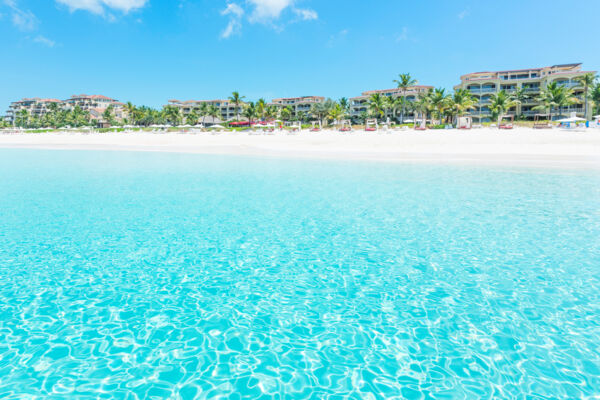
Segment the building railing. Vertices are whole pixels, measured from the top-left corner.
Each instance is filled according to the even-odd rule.
[[[466,89],[468,90],[472,93],[476,94],[483,93],[492,93],[496,92],[496,89],[494,88],[475,88],[471,89]]]

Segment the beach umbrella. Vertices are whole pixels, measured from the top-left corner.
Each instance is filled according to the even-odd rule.
[[[214,129],[212,128],[219,129],[224,129],[226,128],[222,125],[216,124],[217,125],[213,125],[208,128],[210,129]]]

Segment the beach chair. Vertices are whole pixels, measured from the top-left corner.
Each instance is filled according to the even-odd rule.
[[[514,115],[504,115],[500,117],[500,122],[498,126],[499,129],[508,130],[513,129],[514,127]]]

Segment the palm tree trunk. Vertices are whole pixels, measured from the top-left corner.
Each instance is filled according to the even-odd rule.
[[[584,117],[587,121],[588,115],[588,86],[586,83],[584,91]]]

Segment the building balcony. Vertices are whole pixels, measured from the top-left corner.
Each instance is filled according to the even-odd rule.
[[[471,93],[475,94],[486,93],[494,93],[496,92],[496,88],[474,88],[472,89],[466,89],[469,90]]]

